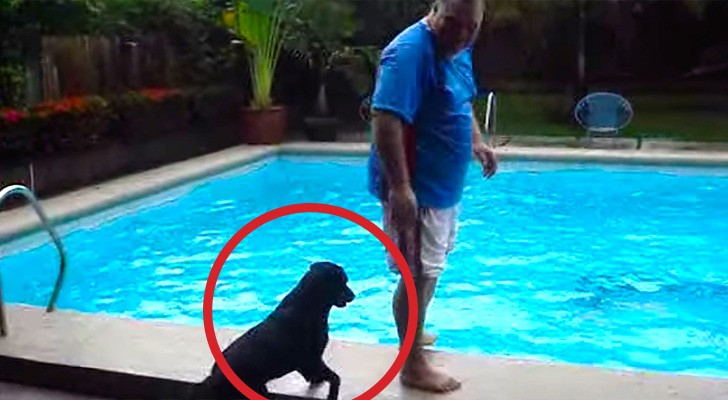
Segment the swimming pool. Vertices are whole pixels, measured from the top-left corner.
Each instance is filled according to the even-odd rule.
[[[512,161],[503,164],[499,175],[491,181],[483,181],[475,165],[470,172],[458,245],[433,303],[428,325],[440,335],[438,347],[444,350],[728,378],[728,169],[645,167],[575,163]],[[205,282],[213,261],[227,240],[243,225],[267,210],[297,202],[322,202],[349,208],[378,223],[381,210],[365,190],[365,159],[289,156],[271,159],[85,218],[61,228],[70,259],[67,281],[58,303],[59,308],[197,325],[202,323],[201,306]],[[309,262],[326,259],[345,265],[358,299],[348,308],[331,312],[332,336],[367,343],[397,343],[390,308],[393,279],[384,266],[383,247],[368,232],[343,219],[325,215],[303,214],[278,219],[253,232],[228,259],[217,285],[214,309],[215,326],[248,327],[265,316],[303,273]],[[43,233],[0,247],[4,297],[9,302],[45,306],[55,275],[56,252]]]

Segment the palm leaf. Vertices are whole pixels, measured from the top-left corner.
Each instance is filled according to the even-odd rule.
[[[283,0],[237,0],[235,8],[235,31],[248,48],[250,61],[249,65],[253,89],[253,98],[251,106],[256,109],[263,109],[272,106],[273,101],[271,97],[272,82],[282,46],[285,32],[285,21],[292,9],[291,4]]]

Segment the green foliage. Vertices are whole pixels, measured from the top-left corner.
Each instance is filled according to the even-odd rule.
[[[352,47],[347,47],[337,55],[334,65],[334,69],[344,74],[351,83],[359,96],[363,97],[370,93],[373,89],[376,71],[381,53],[381,49],[376,46],[354,46]]]
[[[544,30],[551,17],[555,14],[568,12],[576,6],[578,0],[552,0],[548,1],[534,0],[524,0],[520,1],[506,0],[488,0],[487,4],[485,22],[485,29],[495,29],[512,25],[517,25],[533,48],[538,47],[536,44],[543,39],[544,34]]]
[[[58,35],[73,34],[125,34],[164,30],[171,24],[181,24],[208,19],[215,15],[217,8],[214,3],[206,0],[0,0],[0,16],[13,12],[13,23],[18,27],[36,24],[44,34]]]
[[[18,43],[20,34],[17,27],[21,25],[18,11],[21,0],[0,0],[0,65],[10,62],[17,62],[19,57],[19,47]]]
[[[177,81],[195,84],[213,80],[222,68],[226,68],[235,60],[229,49],[229,40],[224,29],[218,25],[217,21],[222,8],[206,0],[94,0],[97,12],[88,29],[98,34],[109,35],[120,35],[124,37],[134,37],[152,33],[164,33],[170,40],[182,65],[183,74],[177,77]]]
[[[105,34],[124,34],[129,35],[142,34],[150,32],[166,32],[172,30],[176,31],[180,30],[195,31],[212,25],[220,10],[206,1],[198,0],[95,0],[97,13],[95,19],[92,23],[93,30]]]
[[[22,66],[16,65],[0,65],[0,108],[7,107],[21,107],[25,102],[25,97],[27,78],[26,71]]]
[[[266,109],[274,105],[271,93],[274,76],[282,48],[290,26],[288,22],[296,15],[300,8],[300,4],[296,1],[282,0],[236,0],[234,7],[234,14],[232,24],[232,28],[245,45],[249,58],[249,70],[252,83],[253,96],[251,105],[252,109]]]
[[[706,10],[709,0],[683,0],[688,10],[699,19],[702,19],[705,15]]]
[[[323,70],[329,69],[337,54],[343,50],[343,43],[352,37],[356,30],[355,9],[350,0],[296,0],[300,2],[300,10],[291,21],[291,32],[296,32],[287,39],[286,46],[296,55],[305,59],[315,68]]]
[[[319,92],[315,109],[317,114],[326,116],[329,112],[325,81],[328,73],[334,66],[337,57],[341,56],[346,50],[343,43],[352,37],[356,29],[355,14],[356,10],[350,0],[292,0],[298,2],[299,7],[298,11],[289,22],[291,35],[287,38],[286,46],[294,56],[304,60],[317,71],[319,79]]]
[[[177,81],[195,84],[211,80],[217,77],[221,68],[227,68],[235,59],[229,48],[229,34],[216,22],[223,7],[218,0],[0,0],[0,64],[19,61],[24,38],[28,29],[36,31],[44,35],[90,35],[119,36],[130,39],[152,33],[163,33],[169,38],[185,73]]]
[[[359,1],[353,0],[352,2],[356,8],[357,20],[356,38],[358,44],[378,44],[389,41],[404,28],[421,18],[430,10],[433,0],[371,0]]]
[[[231,94],[227,92],[200,92],[196,89],[184,90],[152,89],[123,93],[107,97],[93,96],[72,97],[43,103],[32,107],[0,111],[0,163],[11,163],[26,158],[35,158],[86,150],[113,142],[129,143],[179,133],[188,128],[195,105],[199,100],[212,101],[223,97],[229,101]],[[219,119],[219,114],[207,113],[210,124]]]

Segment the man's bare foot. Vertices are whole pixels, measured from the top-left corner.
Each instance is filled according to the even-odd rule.
[[[423,391],[438,393],[447,393],[459,390],[462,384],[457,380],[444,371],[438,369],[432,366],[426,359],[422,358],[419,362],[408,365],[403,368],[400,374],[400,381],[404,386]]]
[[[420,345],[424,347],[425,346],[430,346],[434,345],[437,339],[437,335],[425,332],[424,333],[423,331]]]

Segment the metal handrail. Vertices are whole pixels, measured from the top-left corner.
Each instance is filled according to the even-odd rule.
[[[496,131],[496,110],[497,112],[496,96],[494,92],[490,92],[487,97],[487,102],[485,119],[484,124],[484,131],[488,138],[488,142],[492,144],[492,141]]]
[[[45,312],[51,312],[55,310],[55,305],[61,289],[66,268],[66,257],[65,250],[59,236],[50,223],[46,215],[41,208],[39,203],[33,192],[25,186],[16,184],[8,186],[0,190],[0,205],[7,198],[14,194],[18,194],[22,195],[28,200],[39,217],[45,229],[50,235],[58,250],[60,258],[60,263],[59,274],[54,289]],[[0,289],[0,337],[7,337],[7,328],[1,286]]]

